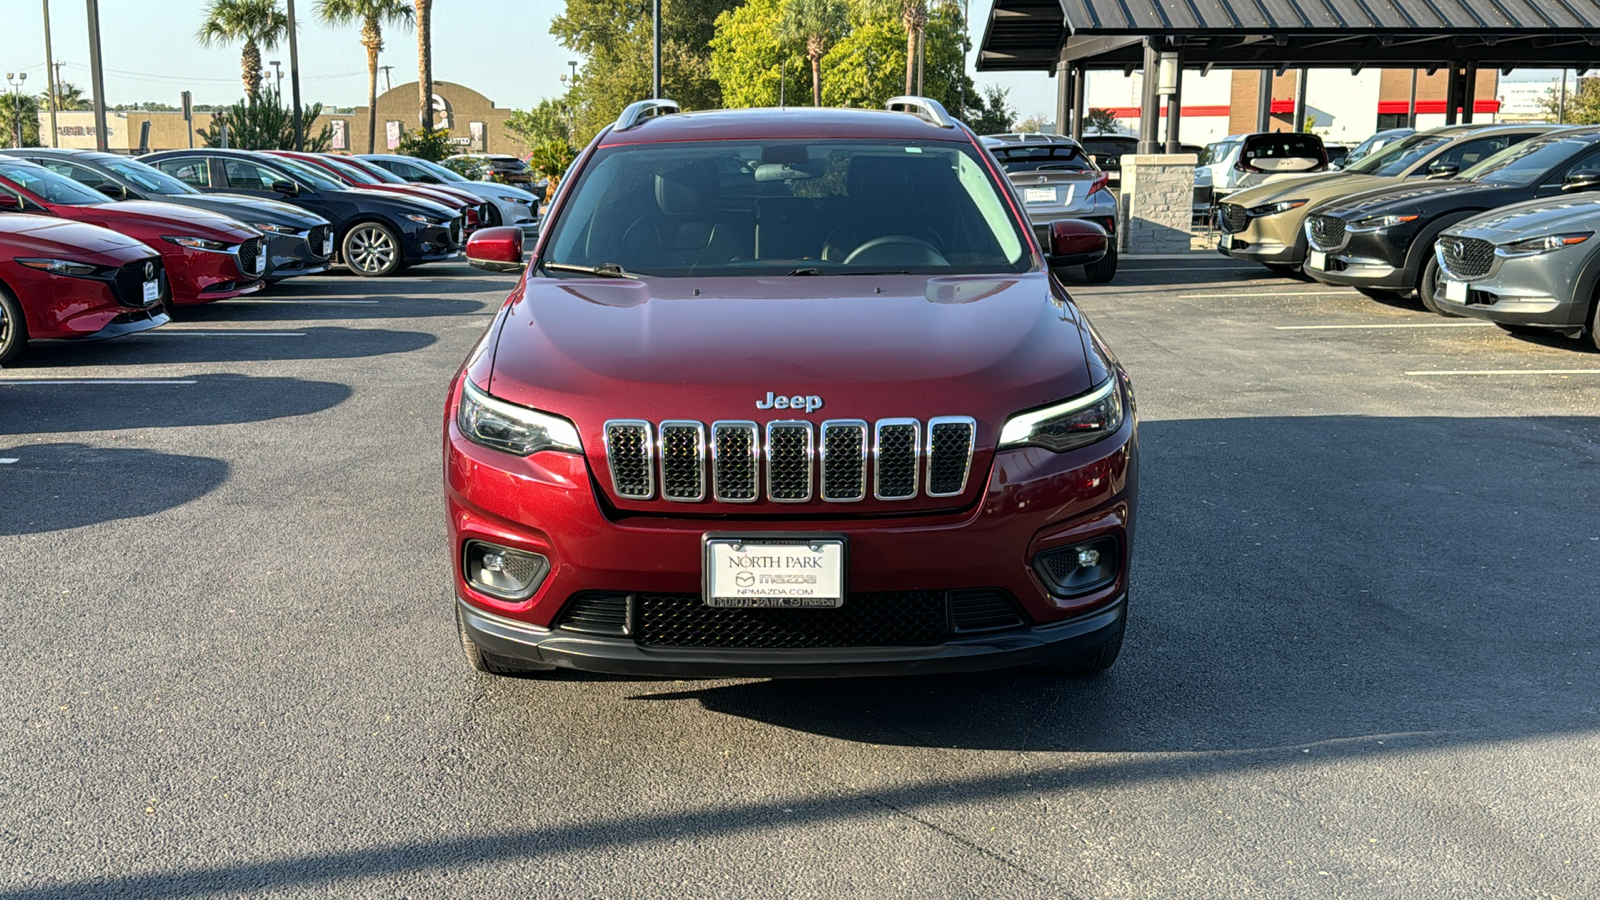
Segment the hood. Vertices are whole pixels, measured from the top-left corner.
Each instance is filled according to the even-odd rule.
[[[232,218],[205,210],[168,203],[145,201],[127,201],[118,203],[76,207],[57,207],[65,214],[68,209],[73,210],[70,217],[78,221],[87,222],[120,231],[143,239],[158,231],[163,235],[178,233],[233,243],[260,236],[259,232]]]
[[[35,256],[67,259],[99,265],[119,265],[155,255],[155,251],[140,241],[103,227],[46,216],[9,214],[0,217],[0,257]]]
[[[1498,245],[1524,239],[1566,232],[1593,231],[1600,227],[1600,198],[1584,197],[1546,198],[1505,206],[1472,218],[1448,229],[1447,234],[1484,239]]]
[[[475,381],[503,399],[572,418],[594,463],[603,462],[603,423],[611,419],[752,421],[912,418],[968,415],[978,422],[977,446],[984,461],[1009,415],[1082,393],[1092,387],[1082,318],[1072,303],[1054,297],[1047,275],[1027,274],[1011,276],[831,276],[719,279],[526,279],[506,310],[492,359],[468,369]],[[757,408],[769,395],[820,397],[823,405],[812,412]],[[906,512],[920,507],[918,500],[892,504]],[[949,507],[950,500],[929,500],[928,507]]]
[[[442,203],[398,191],[392,192],[370,188],[361,188],[345,186],[339,192],[347,198],[366,205],[376,204],[383,208],[402,210],[402,214],[411,212],[422,213],[448,219],[455,217],[458,213],[457,209],[446,206]],[[390,187],[400,188],[402,186],[394,185]]]
[[[243,195],[214,193],[195,195],[176,195],[168,198],[168,202],[212,211],[247,224],[253,221],[307,228],[322,224],[328,224],[327,220],[304,209],[288,203]]]
[[[1421,210],[1422,206],[1445,200],[1449,205],[1479,203],[1479,197],[1507,190],[1505,185],[1490,185],[1452,179],[1438,179],[1419,183],[1409,180],[1397,186],[1361,192],[1341,199],[1319,210],[1319,214],[1351,218]]]
[[[1305,199],[1314,203],[1399,184],[1402,180],[1397,178],[1341,173],[1328,173],[1281,181],[1273,181],[1263,185],[1233,194],[1226,202],[1240,205],[1247,208],[1294,199]]]
[[[498,199],[504,197],[513,197],[525,200],[537,200],[536,196],[530,192],[518,187],[490,182],[468,182],[464,183],[452,182],[449,186],[454,189],[465,191],[484,199]]]

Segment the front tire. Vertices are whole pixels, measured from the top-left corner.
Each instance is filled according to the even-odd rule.
[[[1418,287],[1418,294],[1423,306],[1430,311],[1446,317],[1461,317],[1458,313],[1452,312],[1436,304],[1435,295],[1438,290],[1440,270],[1437,259],[1430,248],[1430,257],[1427,264],[1424,268]]]
[[[1405,300],[1410,292],[1400,292],[1391,290],[1365,287],[1357,287],[1356,291],[1369,298],[1384,302],[1396,302]]]
[[[1118,255],[1115,247],[1108,247],[1105,255],[1099,260],[1084,267],[1086,280],[1090,283],[1101,284],[1110,282],[1115,276],[1118,265]]]
[[[25,316],[18,300],[4,287],[0,285],[0,366],[19,360],[26,352],[29,338]]]
[[[485,218],[484,227],[498,227],[502,222],[502,217],[498,208],[495,204],[491,203],[488,208],[487,215]]]
[[[1588,338],[1590,343],[1596,350],[1600,350],[1600,299],[1597,299],[1592,308],[1588,329]]]
[[[1299,265],[1295,264],[1273,263],[1265,263],[1264,266],[1274,275],[1281,277],[1299,280],[1307,280]]]
[[[374,222],[360,222],[346,232],[341,245],[341,255],[347,267],[353,272],[364,277],[382,277],[390,275],[399,270],[404,259],[399,238],[388,226]]]
[[[485,651],[474,642],[466,630],[459,604],[456,606],[456,628],[466,662],[477,673],[507,677],[528,676],[555,670],[555,666],[530,663],[505,657]]]

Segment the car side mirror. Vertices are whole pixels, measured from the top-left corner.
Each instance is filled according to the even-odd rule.
[[[1562,184],[1561,191],[1566,192],[1574,192],[1592,189],[1600,186],[1600,172],[1582,172],[1569,175]]]
[[[0,192],[0,211],[7,211],[14,212],[23,210],[22,200],[19,197],[2,192]]]
[[[1447,178],[1451,178],[1458,174],[1460,170],[1460,165],[1444,163],[1439,163],[1428,168],[1428,177],[1438,179]]]
[[[526,267],[523,258],[523,233],[520,227],[508,227],[481,228],[468,239],[465,252],[469,264],[477,268],[498,272],[520,272]]]
[[[1048,227],[1049,240],[1047,250],[1049,264],[1053,267],[1060,267],[1092,264],[1102,259],[1108,251],[1109,241],[1107,232],[1100,225],[1084,220],[1058,220],[1050,223]]]
[[[300,188],[295,182],[282,180],[271,183],[271,190],[287,196],[297,196],[300,192]]]

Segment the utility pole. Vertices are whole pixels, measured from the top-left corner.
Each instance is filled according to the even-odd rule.
[[[379,67],[383,73],[385,81],[385,93],[389,92],[392,88],[390,73],[394,67],[391,65],[385,65]]]
[[[49,18],[49,0],[43,0],[43,18],[49,99],[49,113],[50,145],[53,149],[58,146],[58,138],[56,113],[59,102],[58,86],[59,78],[59,63],[54,62],[51,45],[51,34]]]
[[[297,27],[294,0],[287,0],[287,15],[289,34],[293,126],[294,140],[294,149],[298,152],[304,152],[304,143],[297,47]]]
[[[1564,67],[1562,70],[1562,79],[1558,104],[1558,124],[1565,124],[1565,117],[1567,94],[1567,71]]]
[[[652,82],[653,98],[658,99],[662,98],[661,41],[661,5],[660,0],[653,0],[653,78]]]
[[[109,152],[106,122],[106,108],[99,26],[98,0],[86,0],[90,57],[96,149],[100,152]]]
[[[22,120],[20,102],[20,89],[27,76],[26,72],[17,73],[9,71],[6,75],[8,83],[12,89],[14,101],[12,108],[12,116],[15,134],[15,141],[14,146],[20,149],[23,145],[23,139]]]

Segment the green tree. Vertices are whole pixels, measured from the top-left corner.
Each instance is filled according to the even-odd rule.
[[[282,103],[276,90],[267,89],[246,100],[242,99],[229,107],[216,111],[207,127],[197,132],[206,147],[222,147],[222,128],[227,126],[227,147],[253,150],[294,149],[293,111]],[[322,113],[322,103],[315,103],[302,107],[301,118],[305,152],[327,152],[331,145],[331,127],[325,124],[318,132],[312,133],[312,125]]]
[[[206,47],[237,42],[242,42],[242,79],[247,95],[254,97],[262,91],[262,49],[274,49],[288,34],[287,18],[276,0],[211,0],[206,9],[206,17],[196,35],[197,42]]]
[[[39,102],[33,95],[7,92],[0,95],[0,129],[4,130],[0,137],[0,147],[35,147],[40,145]],[[21,145],[16,144],[19,120],[21,125]]]
[[[533,170],[549,179],[546,197],[551,197],[560,179],[576,157],[576,152],[569,144],[559,140],[552,140],[539,145],[534,148],[528,162]]]
[[[91,108],[91,104],[85,97],[81,88],[69,82],[61,81],[56,84],[57,100],[57,111],[87,110]],[[38,100],[43,108],[48,109],[49,93],[47,89],[38,95]]]
[[[571,110],[565,98],[547,98],[531,109],[512,111],[505,121],[505,127],[530,149],[555,140],[571,147]]]
[[[360,42],[366,50],[369,81],[368,104],[367,153],[373,153],[375,148],[378,59],[383,46],[383,25],[403,28],[410,27],[414,16],[413,8],[404,0],[316,0],[316,14],[324,22],[330,25],[344,27],[361,22]]]
[[[829,44],[848,28],[848,9],[843,0],[785,0],[779,31],[780,41],[788,47],[801,50],[810,62],[814,107],[820,107],[822,97],[820,71],[822,58]]]
[[[824,65],[832,74],[823,92],[824,105],[882,108],[887,100],[904,92],[899,73],[903,69],[905,48],[900,23],[874,14],[870,7],[858,6],[852,16],[853,26],[849,34],[837,42],[824,59]],[[923,95],[940,102],[958,119],[967,116],[962,100],[978,101],[978,94],[966,74],[964,31],[958,8],[942,5],[934,9],[927,23]]]
[[[1114,134],[1119,133],[1120,127],[1117,119],[1111,111],[1103,108],[1090,108],[1088,112],[1086,125],[1097,133],[1106,134]]]
[[[442,161],[455,152],[455,146],[451,141],[448,129],[436,129],[430,126],[424,126],[415,130],[403,130],[396,148],[397,153],[436,162]]]
[[[1551,87],[1541,105],[1546,116],[1550,122],[1563,121],[1567,124],[1580,125],[1600,124],[1600,77],[1580,77],[1568,91],[1563,105],[1560,95],[1560,87]]]
[[[994,85],[987,85],[982,96],[973,98],[974,108],[968,111],[965,121],[977,133],[981,135],[1006,133],[1011,131],[1017,115],[1017,111],[1008,105],[1009,89]]]
[[[712,77],[720,84],[724,104],[731,108],[743,108],[777,106],[789,99],[799,87],[805,68],[804,57],[797,55],[779,40],[779,30],[783,17],[783,0],[749,0],[719,15],[715,23],[715,34],[709,43],[712,53],[708,64]],[[782,82],[787,82],[787,92],[783,89]]]

